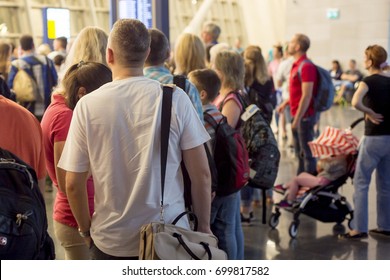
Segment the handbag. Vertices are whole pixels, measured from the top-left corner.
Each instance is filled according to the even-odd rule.
[[[173,88],[170,86],[164,86],[163,89],[161,137],[161,204],[160,221],[147,224],[142,226],[140,232],[139,260],[189,260],[193,259],[198,260],[227,260],[227,254],[222,250],[218,248],[218,239],[213,234],[209,234],[196,231],[198,223],[197,217],[194,213],[187,211],[179,214],[171,224],[165,223],[163,214],[164,198],[164,191],[168,148],[170,125]],[[184,216],[189,216],[193,224],[194,230],[183,228],[175,224]]]

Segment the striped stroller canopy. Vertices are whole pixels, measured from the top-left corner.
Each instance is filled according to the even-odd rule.
[[[357,151],[359,141],[357,137],[353,135],[350,130],[343,130],[327,126],[317,139],[308,143],[314,157],[319,157],[323,156],[355,154]]]

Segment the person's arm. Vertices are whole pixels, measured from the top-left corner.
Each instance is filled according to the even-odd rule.
[[[67,171],[66,174],[66,191],[69,203],[73,214],[77,222],[80,232],[89,232],[91,224],[91,220],[89,212],[88,198],[87,193],[86,183],[88,176],[88,172],[84,172],[80,173]],[[89,237],[84,237],[85,241],[89,248],[92,239]]]
[[[372,123],[377,124],[378,124],[383,121],[383,115],[375,113],[371,108],[366,107],[363,103],[363,99],[364,97],[367,93],[369,88],[365,82],[360,82],[358,88],[354,94],[351,102],[352,106],[356,108],[357,110],[361,111],[366,114],[366,116]]]
[[[65,143],[65,141],[57,141],[59,142],[54,142],[54,160],[55,172],[59,189],[65,194],[66,194],[65,180],[66,172],[66,171],[57,166],[63,150]]]
[[[226,102],[224,105],[221,113],[227,118],[227,122],[232,128],[236,128],[237,125],[240,117],[241,111],[236,102],[232,99],[231,99],[227,101]]]
[[[289,104],[290,99],[288,98],[282,102],[276,109],[279,114],[283,113],[286,108]]]
[[[203,144],[197,147],[187,150],[183,150],[183,159],[188,172],[189,176],[191,180],[191,187],[192,203],[194,212],[198,218],[198,231],[206,233],[211,233],[210,226],[211,198],[210,194],[211,192],[211,177],[209,167],[205,150]]]
[[[43,196],[45,192],[46,178],[41,178],[43,179],[38,179],[38,185],[40,190]]]
[[[297,129],[298,125],[300,122],[303,116],[307,110],[310,104],[312,98],[313,92],[313,87],[314,83],[312,82],[302,82],[302,96],[300,100],[296,115],[295,116],[292,125],[292,129]]]

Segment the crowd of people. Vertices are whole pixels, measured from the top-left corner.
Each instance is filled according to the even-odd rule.
[[[289,139],[298,160],[297,177],[287,184],[275,186],[275,191],[281,193],[290,192],[285,200],[278,203],[279,207],[291,207],[300,186],[312,187],[328,183],[345,171],[344,157],[338,158],[335,164],[323,159],[320,170],[308,143],[314,140],[320,115],[314,108],[313,100],[317,93],[319,78],[315,65],[306,57],[310,46],[310,38],[303,34],[295,34],[286,46],[276,45],[273,49],[273,60],[267,63],[261,47],[254,45],[239,50],[217,41],[222,30],[214,23],[208,22],[203,25],[201,36],[185,33],[178,38],[172,51],[167,37],[158,29],[148,29],[139,20],[125,19],[116,22],[109,34],[97,27],[85,27],[70,45],[63,36],[54,40],[52,53],[42,48],[43,55],[38,53],[31,35],[24,35],[19,39],[18,56],[13,55],[13,46],[5,42],[0,43],[0,111],[2,115],[0,146],[16,154],[34,168],[38,176],[40,189],[43,193],[47,174],[57,189],[53,213],[55,236],[65,250],[65,259],[138,259],[139,229],[144,224],[159,219],[162,207],[166,221],[170,222],[185,209],[183,176],[181,166],[185,164],[191,183],[191,206],[199,221],[198,231],[217,235],[220,248],[227,252],[229,259],[241,260],[245,258],[242,222],[250,224],[253,217],[252,203],[258,194],[249,186],[227,196],[215,195],[211,188],[211,175],[204,143],[213,148],[216,131],[204,121],[204,111],[218,123],[225,117],[229,126],[239,131],[242,124],[241,115],[246,111],[240,96],[259,106],[269,124],[275,115],[283,140]],[[355,188],[353,230],[339,237],[343,239],[367,238],[368,233],[367,193],[372,173],[376,170],[378,227],[369,233],[390,236],[390,181],[386,175],[390,167],[390,151],[387,143],[390,139],[390,117],[387,109],[390,105],[390,76],[385,72],[387,55],[383,47],[374,44],[366,49],[365,69],[370,73],[365,79],[356,68],[356,61],[350,60],[350,70],[343,73],[338,61],[333,61],[330,72],[338,92],[337,98],[342,98],[348,90],[355,89],[355,82],[361,81],[352,97],[352,105],[365,114],[365,135],[359,150],[354,183]],[[160,205],[160,145],[162,84],[173,84],[177,75],[185,78],[183,89],[176,86],[173,95],[165,195],[166,205]],[[22,68],[35,80],[37,87],[34,100],[21,102],[15,89],[15,77]],[[183,220],[181,226],[189,228],[189,222]],[[336,174],[328,168],[338,166]],[[267,196],[272,200],[272,191]]]

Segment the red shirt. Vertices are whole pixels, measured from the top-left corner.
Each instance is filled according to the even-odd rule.
[[[45,112],[41,122],[41,124],[43,135],[43,140],[46,159],[46,167],[49,175],[55,186],[58,186],[55,170],[54,159],[54,143],[65,141],[67,136],[72,117],[73,111],[66,106],[65,99],[62,95],[57,94],[53,94],[52,98],[52,102]],[[71,211],[67,197],[60,189],[58,189],[54,204],[53,219],[63,224],[73,227],[77,227],[77,223]],[[87,182],[87,188],[90,214],[92,215],[94,207],[94,190],[92,178],[91,176]]]
[[[301,75],[299,76],[298,72],[300,65],[304,60],[308,60],[307,56],[305,54],[293,63],[290,75],[289,86],[290,98],[289,102],[292,116],[296,115],[302,95],[302,82],[314,82],[312,95],[313,97],[316,93],[318,81],[316,68],[314,64],[307,62],[305,62],[302,68]],[[306,112],[303,116],[306,117],[314,115],[313,99],[312,99]]]

